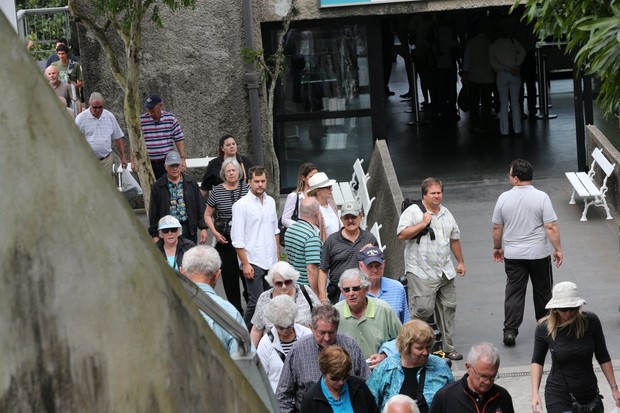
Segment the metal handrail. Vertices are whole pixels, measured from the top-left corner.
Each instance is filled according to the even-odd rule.
[[[251,343],[249,334],[246,328],[242,326],[230,315],[226,312],[222,311],[221,307],[196,284],[192,281],[180,273],[175,271],[176,274],[184,288],[198,308],[213,320],[217,324],[233,336],[239,345],[239,352],[241,356],[245,355],[251,351]]]

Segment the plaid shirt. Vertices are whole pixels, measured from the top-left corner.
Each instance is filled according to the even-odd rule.
[[[431,227],[435,231],[436,240],[431,240],[429,235],[422,236],[419,245],[415,238],[406,241],[405,252],[405,272],[412,273],[423,280],[434,279],[440,279],[443,272],[448,279],[452,279],[457,275],[451,259],[451,252],[450,241],[460,239],[460,231],[454,218],[448,209],[441,205],[439,213],[432,216]],[[397,235],[408,227],[423,221],[423,213],[415,203],[405,210],[400,218],[397,230]]]
[[[322,375],[318,363],[320,348],[317,344],[313,334],[301,338],[294,345],[285,361],[276,392],[276,397],[281,413],[301,412],[301,403],[304,393],[318,381]],[[337,334],[335,344],[344,348],[351,357],[353,365],[351,374],[360,377],[365,380],[370,376],[370,370],[359,347],[353,339],[345,335]]]

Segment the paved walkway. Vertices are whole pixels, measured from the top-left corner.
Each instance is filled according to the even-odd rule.
[[[499,348],[502,360],[498,384],[507,388],[515,399],[515,412],[530,412],[531,388],[529,374],[535,325],[531,292],[527,295],[525,317],[514,347],[504,347],[502,339],[505,276],[503,265],[492,261],[491,217],[496,198],[510,187],[507,177],[508,162],[518,157],[530,160],[534,167],[534,185],[549,194],[557,214],[565,257],[562,267],[554,270],[554,282],[571,281],[576,282],[581,295],[589,302],[584,308],[597,314],[601,319],[618,380],[620,376],[620,297],[618,290],[620,283],[619,235],[620,213],[612,210],[613,220],[606,220],[600,208],[590,209],[587,222],[579,222],[584,203],[569,205],[571,187],[563,172],[576,169],[575,126],[572,105],[572,86],[569,81],[552,82],[553,113],[558,115],[557,119],[546,121],[525,120],[523,137],[502,138],[495,131],[487,136],[470,135],[467,114],[455,125],[426,124],[416,128],[405,125],[412,115],[403,112],[410,105],[398,99],[389,98],[388,107],[392,114],[391,131],[387,139],[392,158],[404,195],[419,198],[419,184],[426,176],[437,176],[445,182],[443,203],[453,213],[461,229],[463,250],[467,269],[467,276],[457,280],[458,302],[454,342],[458,351],[466,354],[472,344],[481,341],[491,341]],[[608,412],[613,408],[611,393],[603,375],[599,373],[599,382]],[[404,81],[389,84],[398,96],[407,87]],[[453,370],[457,376],[463,375],[464,361],[454,363]]]

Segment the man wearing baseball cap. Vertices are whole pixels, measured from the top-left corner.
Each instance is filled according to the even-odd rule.
[[[368,291],[368,296],[381,299],[387,302],[397,315],[402,324],[410,320],[410,314],[405,290],[402,284],[398,281],[384,276],[385,263],[383,253],[380,248],[373,246],[363,247],[358,256],[360,270],[366,274],[369,278],[370,284]]]
[[[196,244],[204,244],[207,240],[207,226],[204,219],[205,205],[197,183],[192,177],[181,172],[182,158],[178,152],[172,151],[166,155],[164,162],[165,175],[158,179],[152,186],[149,210],[149,232],[154,242],[159,242],[158,223],[160,218],[167,215],[175,217],[181,224],[183,237],[190,240]]]
[[[324,303],[337,303],[340,293],[338,282],[341,275],[345,270],[358,268],[358,252],[366,246],[377,246],[377,239],[368,231],[360,228],[363,212],[358,202],[352,201],[344,204],[341,210],[341,216],[342,228],[328,237],[324,244],[319,267],[319,299]]]
[[[181,172],[186,171],[186,157],[184,145],[184,135],[180,125],[176,117],[171,113],[162,110],[162,98],[157,94],[150,94],[145,101],[145,107],[148,111],[140,116],[141,125],[148,155],[151,163],[156,180],[163,176],[166,172],[164,163],[167,155],[170,151],[176,150],[181,158]]]

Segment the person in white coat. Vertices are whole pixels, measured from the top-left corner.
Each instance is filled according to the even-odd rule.
[[[296,303],[289,295],[277,295],[271,300],[265,312],[265,317],[273,326],[269,331],[268,329],[259,342],[257,353],[269,380],[275,394],[284,362],[290,351],[293,345],[299,338],[312,334],[310,329],[294,322],[297,316],[298,310]]]

